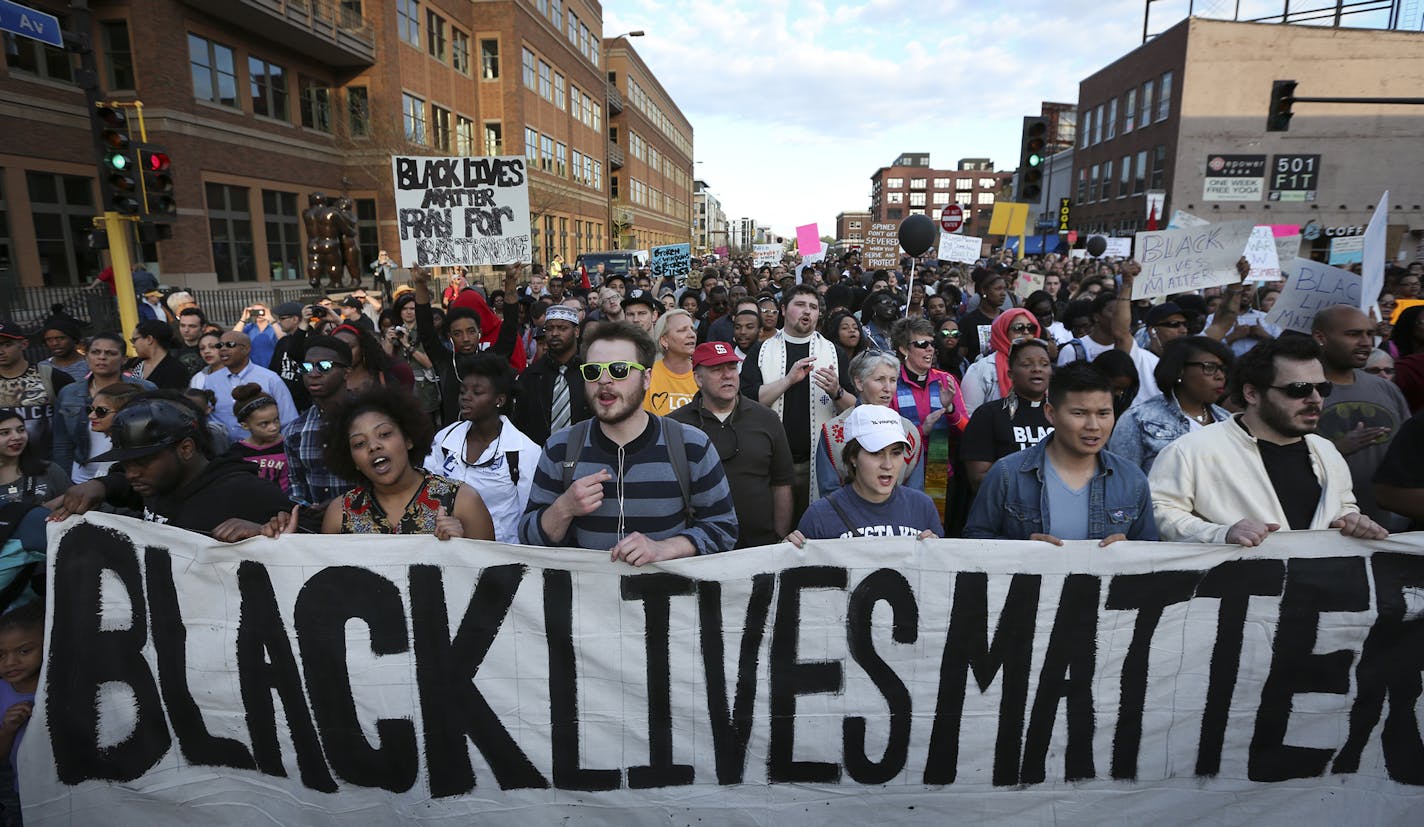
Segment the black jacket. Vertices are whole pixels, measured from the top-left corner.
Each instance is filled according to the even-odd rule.
[[[140,498],[129,485],[120,465],[115,465],[113,470],[100,480],[105,484],[107,501],[116,506],[140,508],[146,520],[208,534],[227,519],[236,517],[258,523],[265,523],[278,512],[292,509],[292,504],[277,484],[259,477],[257,465],[234,457],[220,457],[209,461],[205,468],[191,483],[168,495]]]
[[[311,406],[312,401],[304,385],[300,364],[304,360],[305,340],[310,333],[302,328],[277,340],[268,368],[279,375],[290,392],[295,406],[299,412],[304,412]]]
[[[527,368],[517,379],[515,412],[512,418],[517,428],[537,444],[544,444],[550,437],[554,382],[558,374],[558,365],[546,354]],[[581,360],[576,353],[567,365],[566,376],[570,397],[570,425],[591,417],[584,393],[584,382],[580,370]]]
[[[462,378],[456,368],[454,354],[445,343],[443,335],[435,326],[431,305],[417,303],[415,307],[417,335],[439,378],[442,422],[447,425],[459,420],[459,393]],[[489,351],[508,358],[513,354],[517,339],[519,305],[517,301],[504,304],[502,322],[498,339],[494,342]]]

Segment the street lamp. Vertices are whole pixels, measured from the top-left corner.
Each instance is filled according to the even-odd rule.
[[[645,35],[644,30],[634,30],[609,39],[615,40],[627,37],[641,37]]]

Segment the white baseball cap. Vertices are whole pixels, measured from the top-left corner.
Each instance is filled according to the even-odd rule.
[[[855,439],[863,450],[872,453],[877,452],[894,443],[898,442],[910,445],[900,414],[886,406],[863,404],[855,407],[844,423],[846,440]]]

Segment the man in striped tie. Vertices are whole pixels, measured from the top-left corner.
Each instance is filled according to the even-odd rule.
[[[544,324],[545,354],[522,373],[517,383],[514,421],[517,428],[537,444],[546,444],[550,435],[590,416],[579,368],[581,361],[578,356],[579,328],[577,312],[571,308],[558,304],[547,307]]]

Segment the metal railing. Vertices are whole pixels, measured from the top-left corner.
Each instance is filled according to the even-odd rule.
[[[13,322],[23,330],[37,331],[45,320],[60,313],[79,320],[86,336],[101,331],[117,330],[121,328],[116,299],[106,290],[74,286],[70,287],[26,287],[0,292],[0,318]],[[271,309],[286,301],[311,302],[325,294],[313,290],[302,281],[245,288],[203,289],[189,290],[209,321],[226,328],[236,323],[245,308],[257,302]]]

